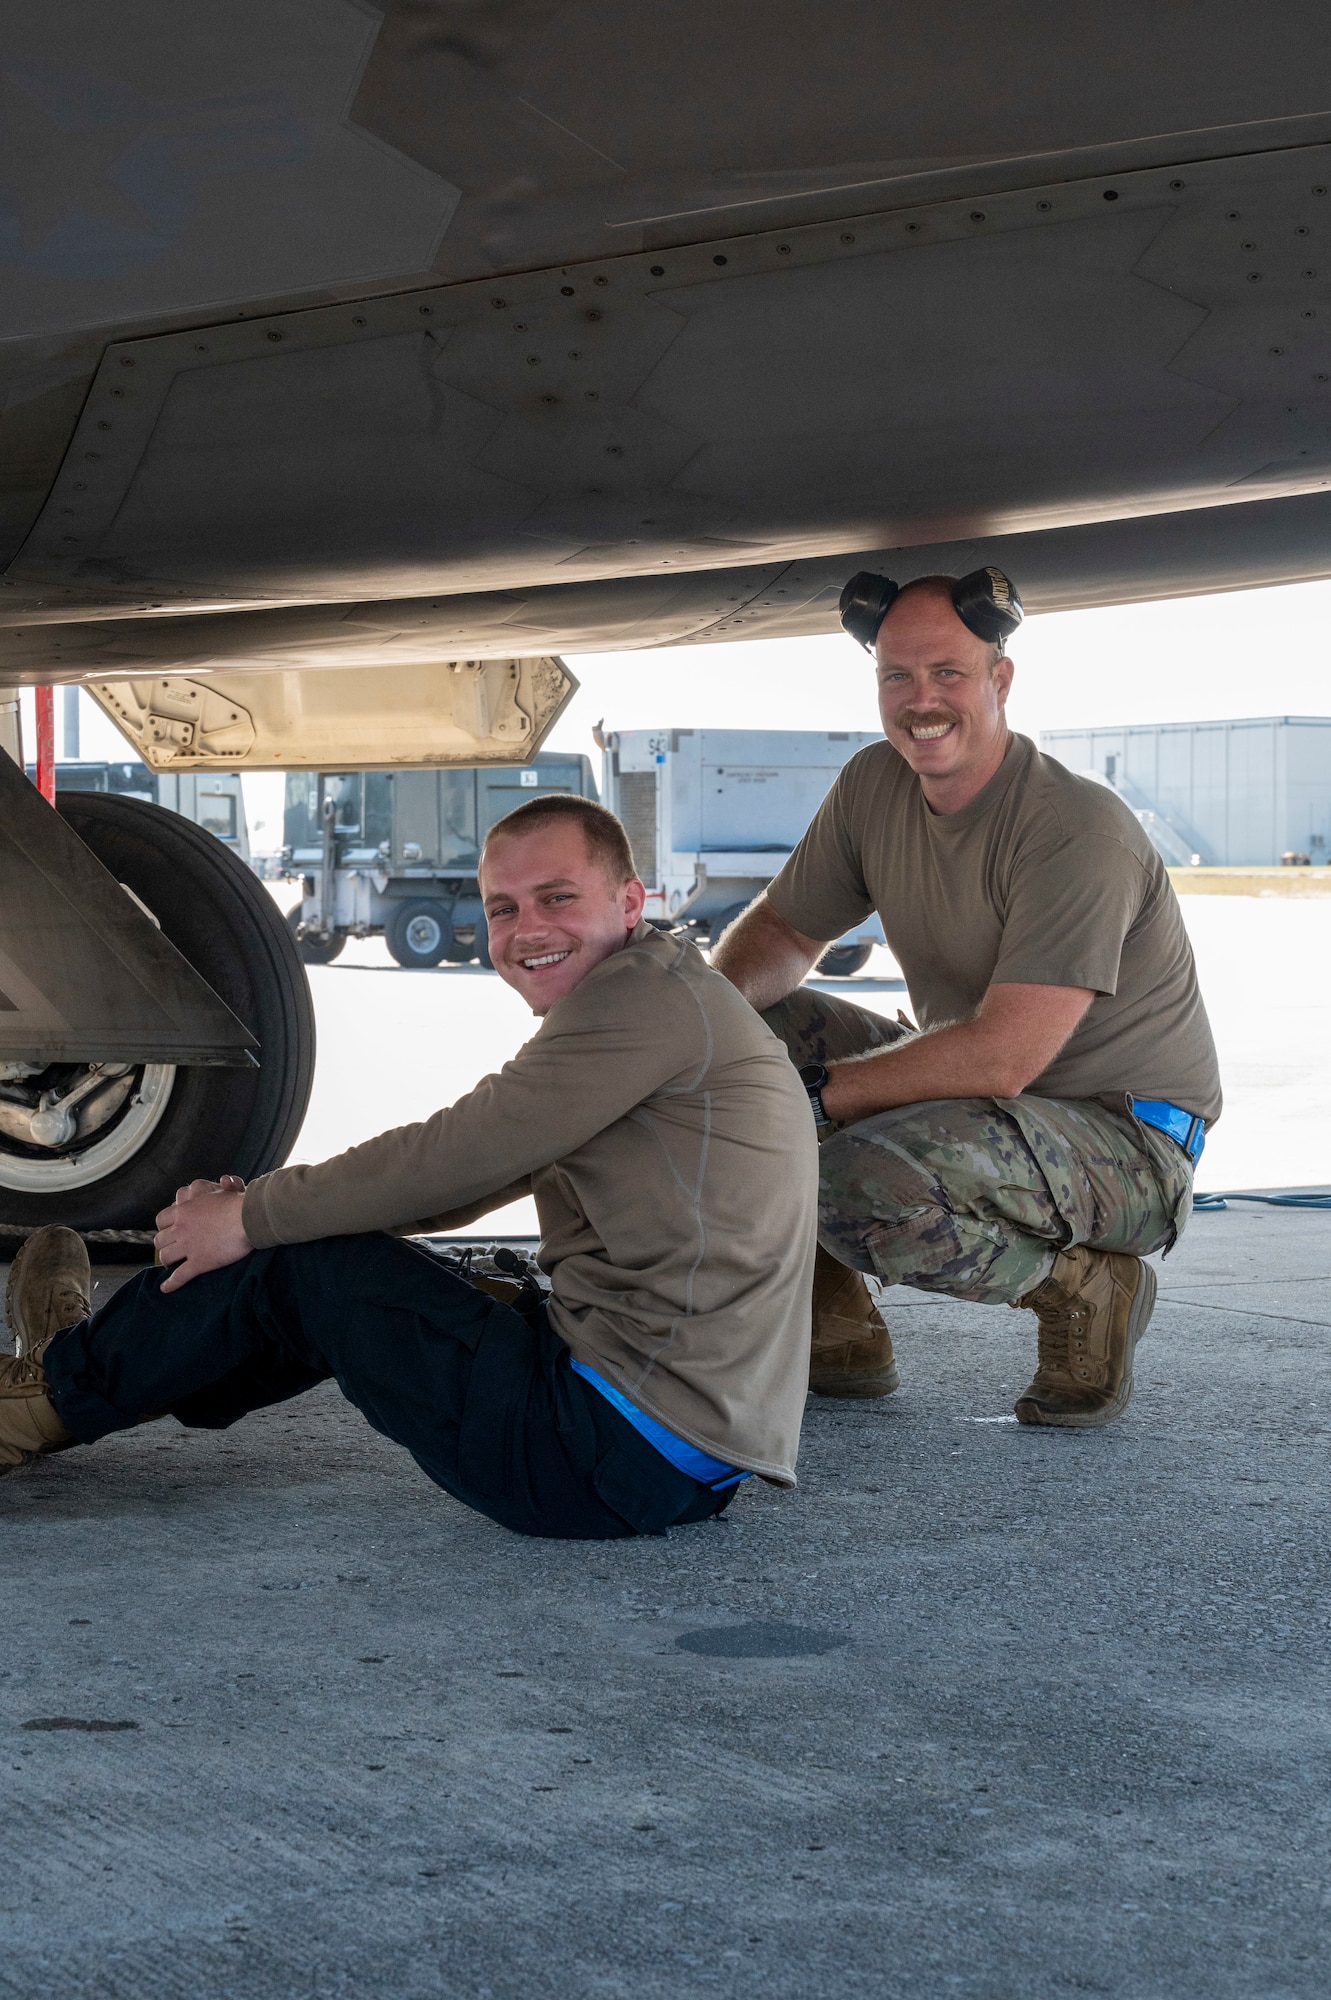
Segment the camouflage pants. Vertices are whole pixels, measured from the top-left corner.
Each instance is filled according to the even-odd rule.
[[[1059,1249],[1078,1245],[1142,1255],[1171,1243],[1190,1212],[1192,1167],[1182,1149],[1151,1128],[1089,1100],[1022,1098],[937,1100],[900,1107],[833,1130],[821,1147],[819,1241],[843,1263],[895,1283],[985,1303],[1014,1303],[1044,1281]],[[798,1063],[835,1061],[898,1041],[912,1030],[838,998],[804,986],[762,1016]]]

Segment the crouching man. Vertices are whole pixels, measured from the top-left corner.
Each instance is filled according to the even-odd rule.
[[[902,587],[862,573],[843,594],[843,622],[875,655],[884,739],[847,763],[801,842],[762,898],[727,933],[713,959],[782,1037],[801,1070],[821,1132],[821,1252],[816,1280],[811,1387],[829,1396],[883,1395],[898,1386],[890,1339],[858,1272],[954,1298],[1031,1308],[1039,1325],[1037,1371],[1015,1406],[1022,1424],[1096,1428],[1119,1417],[1131,1397],[1134,1350],[1151,1317],[1157,1280],[1145,1256],[1171,1245],[1190,1213],[1193,1166],[1222,1102],[1216,1056],[1179,907],[1162,862],[1133,814],[1109,788],[1072,774],[1008,728],[1005,705],[1014,670],[1003,643],[1020,619],[1019,601],[1003,573],[987,568],[965,578],[927,577]],[[800,984],[825,946],[875,908],[905,976],[921,1034]]]
[[[144,1271],[90,1315],[87,1256],[70,1230],[43,1229],[27,1240],[12,1269],[7,1304],[20,1355],[0,1369],[0,1471],[169,1413],[187,1425],[217,1428],[331,1378],[377,1430],[406,1447],[426,1475],[463,1502],[519,1533],[601,1539],[659,1531],[719,1514],[748,1473],[791,1486],[808,1373],[809,1297],[816,1231],[817,1149],[807,1098],[783,1048],[730,984],[688,945],[641,922],[644,896],[620,822],[590,801],[558,796],[521,807],[492,829],[479,868],[494,967],[543,1020],[517,1057],[452,1106],[317,1165],[282,1168],[250,1184],[194,1182],[158,1219],[162,1270]],[[460,1225],[530,1190],[536,1201],[552,1298],[519,1314],[394,1234]]]

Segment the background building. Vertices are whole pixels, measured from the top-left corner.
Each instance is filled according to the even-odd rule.
[[[1114,788],[1137,813],[1169,865],[1273,865],[1289,852],[1307,854],[1315,863],[1331,860],[1331,717],[1279,717],[1040,732],[1040,747],[1072,770],[1096,777]]]

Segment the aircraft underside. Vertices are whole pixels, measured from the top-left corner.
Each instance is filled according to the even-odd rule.
[[[526,761],[573,689],[558,654],[833,630],[846,575],[873,567],[900,577],[996,559],[1012,572],[1031,611],[1331,575],[1331,16],[1308,0],[1283,0],[1258,16],[1235,0],[1125,0],[1115,9],[893,0],[669,1],[647,11],[616,0],[240,0],[226,8],[54,0],[7,25],[0,111],[12,146],[0,198],[0,729],[7,689],[75,680],[88,687],[143,757],[160,770]],[[25,901],[1,872],[9,973],[0,965],[0,1212],[22,1226],[146,1214],[165,1110],[133,1159],[136,1193],[66,1174],[57,1218],[37,1169],[74,1157],[78,1105],[110,1103],[105,1138],[149,1068],[208,1052],[240,1080],[234,1033],[207,1014],[227,974],[180,976],[176,1024],[89,986],[99,896],[105,922],[124,880],[125,829],[79,822],[78,838],[107,846],[99,890],[84,881],[57,975],[44,940],[59,924],[30,880]],[[308,1069],[292,968],[268,938],[260,947],[238,916],[237,963],[278,952],[261,1065]],[[129,1071],[90,1082],[68,1033],[72,991],[100,993]],[[146,982],[148,914],[113,924],[123,969]],[[272,1111],[249,1160],[272,1165],[297,1113]],[[246,1127],[238,1080],[209,1159]],[[222,996],[254,1040],[257,1002]],[[1,833],[9,862],[22,844],[12,800]],[[136,896],[156,917],[148,860]]]

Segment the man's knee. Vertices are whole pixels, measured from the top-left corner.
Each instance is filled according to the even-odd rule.
[[[785,1046],[796,1066],[814,1062],[831,1063],[900,1041],[911,1032],[906,1026],[816,988],[802,986],[762,1013],[762,1019]]]
[[[911,1200],[903,1191],[895,1201],[884,1194],[875,1211],[850,1211],[825,1197],[819,1204],[819,1242],[841,1262],[894,1284],[983,1303],[1011,1303],[1027,1294],[1046,1272],[1053,1247],[1047,1242],[997,1218],[959,1212],[943,1201]]]
[[[473,1347],[495,1317],[496,1300],[489,1292],[468,1282],[421,1245],[377,1231],[325,1238],[257,1254],[270,1262],[258,1275],[268,1312],[279,1329],[290,1327],[295,1338],[316,1338],[321,1351],[346,1357],[360,1351],[369,1329],[382,1326],[384,1314],[404,1314],[468,1348]],[[526,1337],[526,1325],[513,1314],[514,1324]]]
[[[1020,1135],[989,1100],[957,1099],[907,1105],[881,1112],[843,1128],[824,1141],[819,1153],[821,1198],[829,1207],[884,1218],[923,1206],[970,1208],[995,1181],[1010,1179],[1014,1150],[1027,1151]]]
[[[992,1102],[978,1100],[947,1100],[898,1108],[848,1127],[828,1140],[820,1151],[819,1240],[843,1262],[891,1281],[961,1297],[994,1301],[1018,1296],[1047,1257],[1049,1230],[1058,1235],[1058,1218],[1045,1214],[1037,1199],[1017,1199],[1029,1174],[1029,1155],[1020,1135]]]
[[[912,1238],[942,1206],[938,1189],[910,1147],[885,1142],[885,1132],[868,1133],[867,1126],[883,1127],[890,1113],[833,1134],[819,1149],[819,1239],[841,1262],[866,1272],[878,1272],[883,1243]]]
[[[409,1245],[378,1231],[334,1236],[279,1246],[267,1253],[274,1266],[290,1279],[317,1285],[357,1283],[396,1268],[420,1254]]]
[[[434,1273],[428,1268],[418,1276],[417,1266],[426,1261],[418,1249],[378,1231],[309,1240],[257,1252],[248,1260],[250,1281],[243,1291],[280,1325],[320,1324],[345,1317],[345,1308],[406,1302]]]

